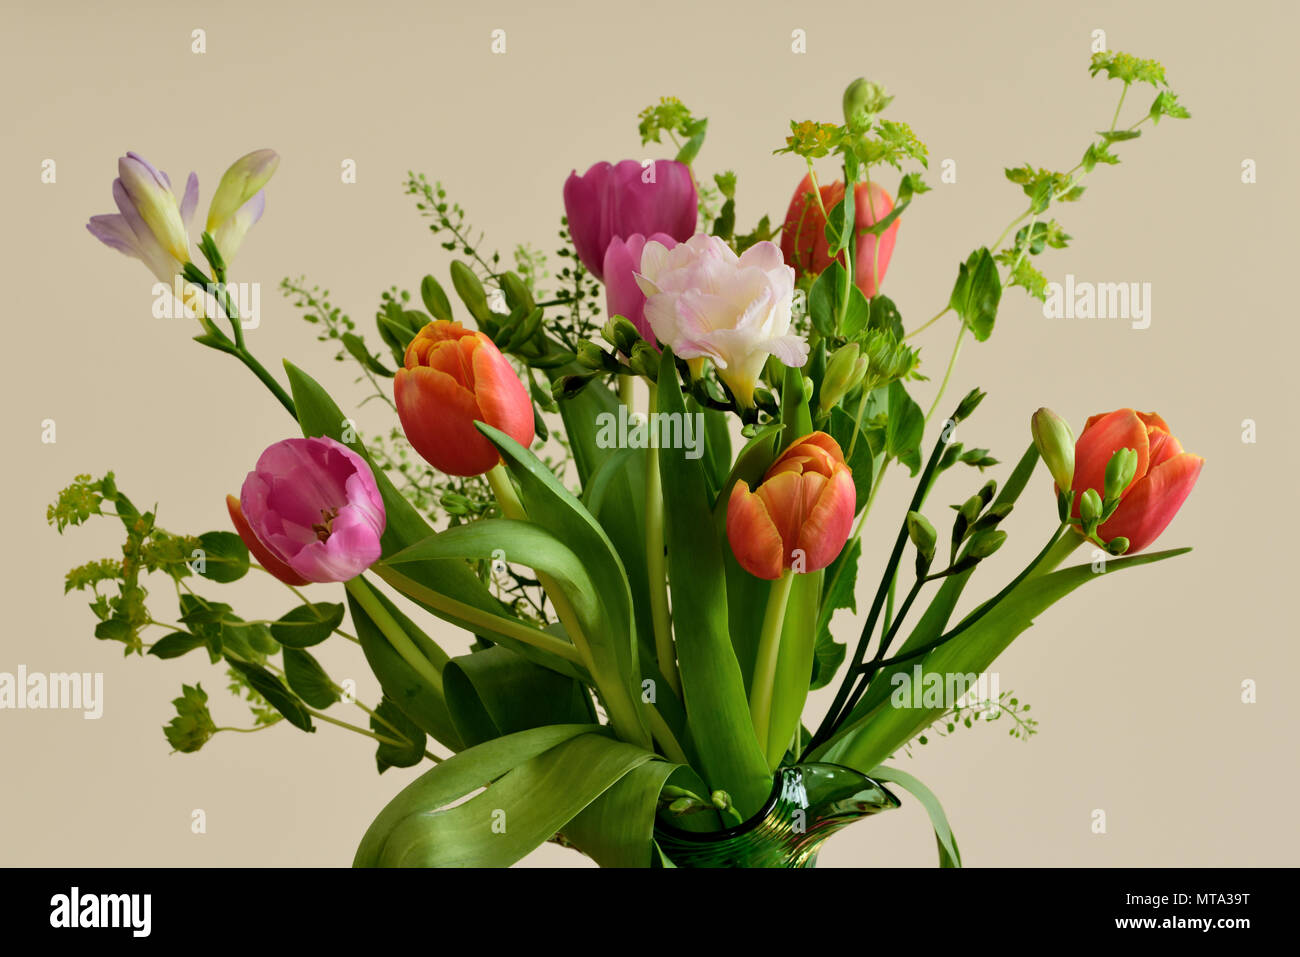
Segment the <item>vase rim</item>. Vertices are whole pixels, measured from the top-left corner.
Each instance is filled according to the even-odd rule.
[[[687,831],[674,825],[655,819],[655,830],[662,830],[669,836],[697,843],[707,843],[720,842],[741,836],[757,827],[771,812],[779,799],[783,787],[785,771],[815,766],[833,768],[854,774],[870,782],[893,800],[895,807],[902,805],[899,799],[879,782],[856,769],[832,762],[814,761],[800,764],[782,765],[773,772],[773,787],[768,797],[760,808],[742,823],[717,831]]]

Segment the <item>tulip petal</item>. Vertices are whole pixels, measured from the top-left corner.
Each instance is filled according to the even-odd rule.
[[[532,444],[535,433],[535,422],[531,400],[522,383],[507,359],[485,335],[481,337],[472,355],[474,394],[483,421],[508,435],[525,448]]]
[[[240,499],[232,495],[227,495],[226,500],[229,514],[236,531],[257,562],[275,577],[286,584],[297,586],[308,584],[308,580],[299,574],[264,545],[253,531],[242,512]]]
[[[447,474],[466,476],[482,474],[496,465],[500,459],[498,451],[472,423],[483,417],[473,395],[444,371],[426,367],[398,370],[395,379],[395,402],[404,432],[414,448],[425,460]]]
[[[1083,492],[1089,488],[1096,489],[1099,495],[1104,494],[1105,469],[1115,451],[1126,448],[1137,450],[1138,463],[1134,478],[1128,485],[1129,490],[1146,474],[1149,466],[1149,444],[1146,426],[1132,409],[1121,409],[1091,419],[1076,443],[1075,468],[1073,488],[1076,493],[1074,514],[1078,515],[1078,504]]]
[[[774,580],[781,576],[784,566],[784,546],[780,535],[763,501],[742,481],[735,484],[728,502],[726,528],[728,540],[737,562],[749,573],[761,579]]]
[[[1099,535],[1106,540],[1121,536],[1129,539],[1128,555],[1144,549],[1154,542],[1170,523],[1195,485],[1205,460],[1191,453],[1182,452],[1154,467],[1127,494],[1112,517],[1098,529]]]
[[[848,468],[841,468],[827,481],[823,482],[816,500],[809,509],[798,534],[798,547],[804,551],[806,566],[801,570],[811,572],[827,567],[840,554],[850,534],[856,508],[855,488]],[[804,476],[805,484],[811,488],[810,476]]]

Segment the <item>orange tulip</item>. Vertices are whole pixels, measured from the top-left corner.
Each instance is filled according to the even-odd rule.
[[[435,468],[452,475],[467,476],[482,474],[497,465],[501,459],[495,447],[473,424],[479,420],[503,432],[526,447],[534,438],[534,417],[529,395],[508,361],[487,336],[452,321],[438,320],[425,326],[406,349],[404,366],[395,376],[395,401],[404,432],[416,451]]]
[[[1074,515],[1078,515],[1079,498],[1089,487],[1103,495],[1107,463],[1118,449],[1133,449],[1138,456],[1135,476],[1122,493],[1119,507],[1098,529],[1098,535],[1105,541],[1121,536],[1129,540],[1128,554],[1136,553],[1153,543],[1169,524],[1194,486],[1204,463],[1204,458],[1184,451],[1160,415],[1122,409],[1090,417],[1076,444],[1073,486],[1075,497]]]
[[[772,465],[754,492],[742,480],[733,487],[728,503],[726,529],[733,554],[744,569],[759,578],[777,580],[788,567],[798,572],[811,572],[826,567],[840,554],[850,532],[855,510],[855,489],[850,468],[845,462],[839,445],[826,433],[816,432],[795,441]]]
[[[879,237],[864,231],[891,213],[894,205],[893,199],[879,184],[863,182],[856,185],[854,191],[855,222],[859,230],[854,265],[854,282],[867,298],[877,296],[892,255],[900,220],[896,219]],[[805,175],[792,198],[782,232],[781,247],[787,264],[796,270],[797,275],[819,274],[831,264],[825,232],[826,219],[815,199],[811,199],[813,191],[811,175]],[[820,186],[821,205],[828,213],[844,198],[845,188],[842,180]]]

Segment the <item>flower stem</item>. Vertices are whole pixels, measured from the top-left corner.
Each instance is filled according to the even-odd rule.
[[[658,449],[653,442],[647,451],[645,479],[645,535],[647,574],[657,662],[660,671],[676,695],[681,696],[681,684],[678,671],[670,617],[665,561],[664,508]],[[649,409],[653,413],[657,398],[657,386],[649,383]]]
[[[401,626],[378,599],[371,587],[358,576],[346,582],[345,587],[348,592],[366,612],[382,633],[396,652],[441,695],[443,691],[442,674],[417,648]]]
[[[943,378],[938,392],[929,410],[926,414],[924,421],[928,424],[943,397],[949,382],[957,360],[966,330],[966,323],[962,322]]]
[[[780,641],[787,606],[795,573],[787,568],[772,585],[767,603],[757,650],[749,703],[752,721],[760,747],[767,751],[773,691],[779,655]]]

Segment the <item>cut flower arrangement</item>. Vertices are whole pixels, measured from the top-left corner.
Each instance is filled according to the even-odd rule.
[[[199,327],[195,342],[243,362],[288,415],[284,439],[263,450],[226,503],[232,528],[193,535],[170,532],[124,495],[112,476],[79,475],[48,510],[57,529],[115,515],[126,531],[122,554],[72,569],[65,586],[91,595],[96,637],[194,669],[205,657],[251,713],[251,727],[218,726],[201,682],[184,685],[165,735],[174,751],[196,752],[218,732],[334,726],[373,738],[378,768],[428,766],[357,835],[356,865],[507,865],[552,840],[608,866],[810,866],[830,833],[912,796],[931,816],[942,866],[960,866],[960,851],[935,794],[896,764],[912,743],[999,716],[1017,737],[1034,733],[1028,707],[1006,693],[980,698],[972,682],[1052,604],[1096,578],[1187,552],[1150,550],[1190,493],[1202,466],[1159,415],[1123,408],[1091,416],[1078,434],[1048,408],[1031,414],[1028,447],[998,481],[978,475],[1001,465],[987,450],[956,442],[985,393],[944,400],[963,340],[989,340],[1004,290],[1046,298],[1038,257],[1070,241],[1054,213],[1083,195],[1085,178],[1165,118],[1187,117],[1156,61],[1099,52],[1089,66],[1119,87],[1113,118],[1065,173],[1027,165],[1006,170],[1025,207],[992,243],[969,254],[935,316],[910,328],[882,289],[907,209],[926,192],[927,148],[906,124],[885,115],[891,99],[878,84],[857,79],[844,92],[841,122],[792,122],[778,162],[803,161],[785,220],[739,232],[736,174],[700,171],[707,122],[670,97],[640,113],[641,141],[673,151],[673,158],[596,164],[564,183],[559,267],[525,244],[507,268],[440,185],[413,173],[405,186],[451,259],[450,286],[425,275],[416,297],[395,287],[383,294],[370,341],[320,288],[286,278],[281,289],[394,418],[388,430],[361,436],[350,412],[297,363],[272,373],[249,348],[231,265],[262,211],[279,155],[262,149],[237,160],[220,180],[195,247],[191,246],[199,183],[192,173],[183,189],[134,152],[119,160],[114,213],[90,218],[92,235],[145,265]],[[286,585],[295,605],[281,615],[242,617],[210,592],[253,569]],[[366,704],[332,680],[310,649],[327,640],[357,643],[383,694]],[[888,555],[864,555],[861,533],[887,475],[914,488]],[[1025,490],[1043,547],[1024,569],[997,570],[1008,516]],[[914,334],[946,321],[957,339],[937,388],[923,374]],[[472,634],[473,650],[452,658],[425,631],[434,616]],[[937,477],[952,469],[970,493],[948,509],[929,500]],[[876,583],[855,635],[844,634],[861,574]],[[178,597],[174,621],[145,586],[163,580]],[[806,715],[810,689],[836,689],[825,714]],[[1128,126],[1124,110],[1146,86],[1155,96]],[[956,610],[968,586],[984,596],[967,614]],[[341,584],[334,601],[310,585]],[[912,393],[933,391],[925,412]]]

